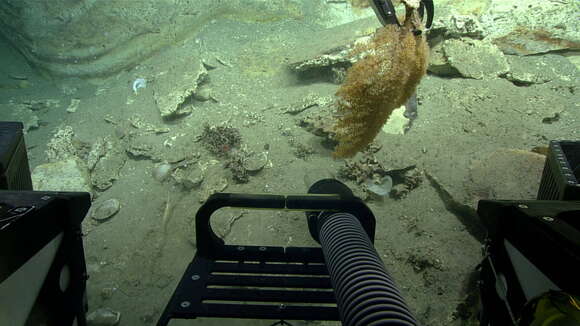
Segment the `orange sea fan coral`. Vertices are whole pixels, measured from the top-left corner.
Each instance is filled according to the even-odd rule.
[[[388,119],[392,111],[404,104],[414,92],[419,82],[426,72],[428,56],[428,47],[424,33],[417,35],[414,31],[423,29],[417,11],[407,8],[406,18],[402,26],[388,25],[378,30],[370,42],[355,49],[352,55],[359,55],[364,57],[348,70],[345,81],[336,94],[339,98],[338,105],[338,120],[336,126],[336,138],[339,142],[333,155],[340,158],[353,156],[360,151],[374,139]]]

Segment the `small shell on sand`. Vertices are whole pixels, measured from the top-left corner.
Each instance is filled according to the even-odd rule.
[[[119,324],[121,312],[117,312],[109,308],[100,308],[88,314],[87,319],[89,325],[100,326],[114,326]]]
[[[91,218],[97,221],[101,222],[106,220],[110,218],[116,214],[120,209],[120,202],[116,199],[112,198],[104,201],[99,204],[92,209]]]

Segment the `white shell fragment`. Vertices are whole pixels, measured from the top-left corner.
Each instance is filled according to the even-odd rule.
[[[146,88],[147,86],[147,80],[143,78],[138,78],[133,82],[132,87],[134,94],[137,94],[139,89],[142,88]]]
[[[100,308],[90,313],[87,317],[87,321],[88,325],[93,326],[114,326],[119,324],[121,312],[117,312],[109,308]]]
[[[120,209],[120,202],[116,199],[112,198],[104,201],[99,204],[95,207],[94,207],[92,211],[91,218],[97,221],[104,221],[110,218],[116,214]]]
[[[165,162],[158,165],[153,168],[152,172],[153,178],[160,182],[164,181],[169,175],[172,172],[173,168],[171,164]]]
[[[383,197],[388,196],[393,186],[393,182],[391,177],[387,175],[382,179],[380,184],[377,184],[372,181],[367,182],[367,187],[368,191],[378,196]]]

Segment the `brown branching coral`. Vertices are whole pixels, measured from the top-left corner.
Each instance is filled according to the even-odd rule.
[[[361,150],[374,139],[388,119],[392,111],[404,104],[414,92],[421,79],[426,72],[428,55],[428,48],[424,34],[415,32],[423,29],[417,10],[407,6],[406,17],[402,26],[388,25],[378,30],[374,37],[369,43],[359,46],[352,54],[364,57],[348,70],[345,82],[341,86],[336,95],[339,97],[338,108],[339,117],[336,125],[338,145],[335,149],[334,157],[351,157]]]

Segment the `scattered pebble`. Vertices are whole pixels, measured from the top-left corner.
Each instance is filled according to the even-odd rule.
[[[73,99],[75,98],[71,99],[71,102],[66,110],[68,113],[72,113],[76,112],[78,108],[80,103],[80,99]]]

